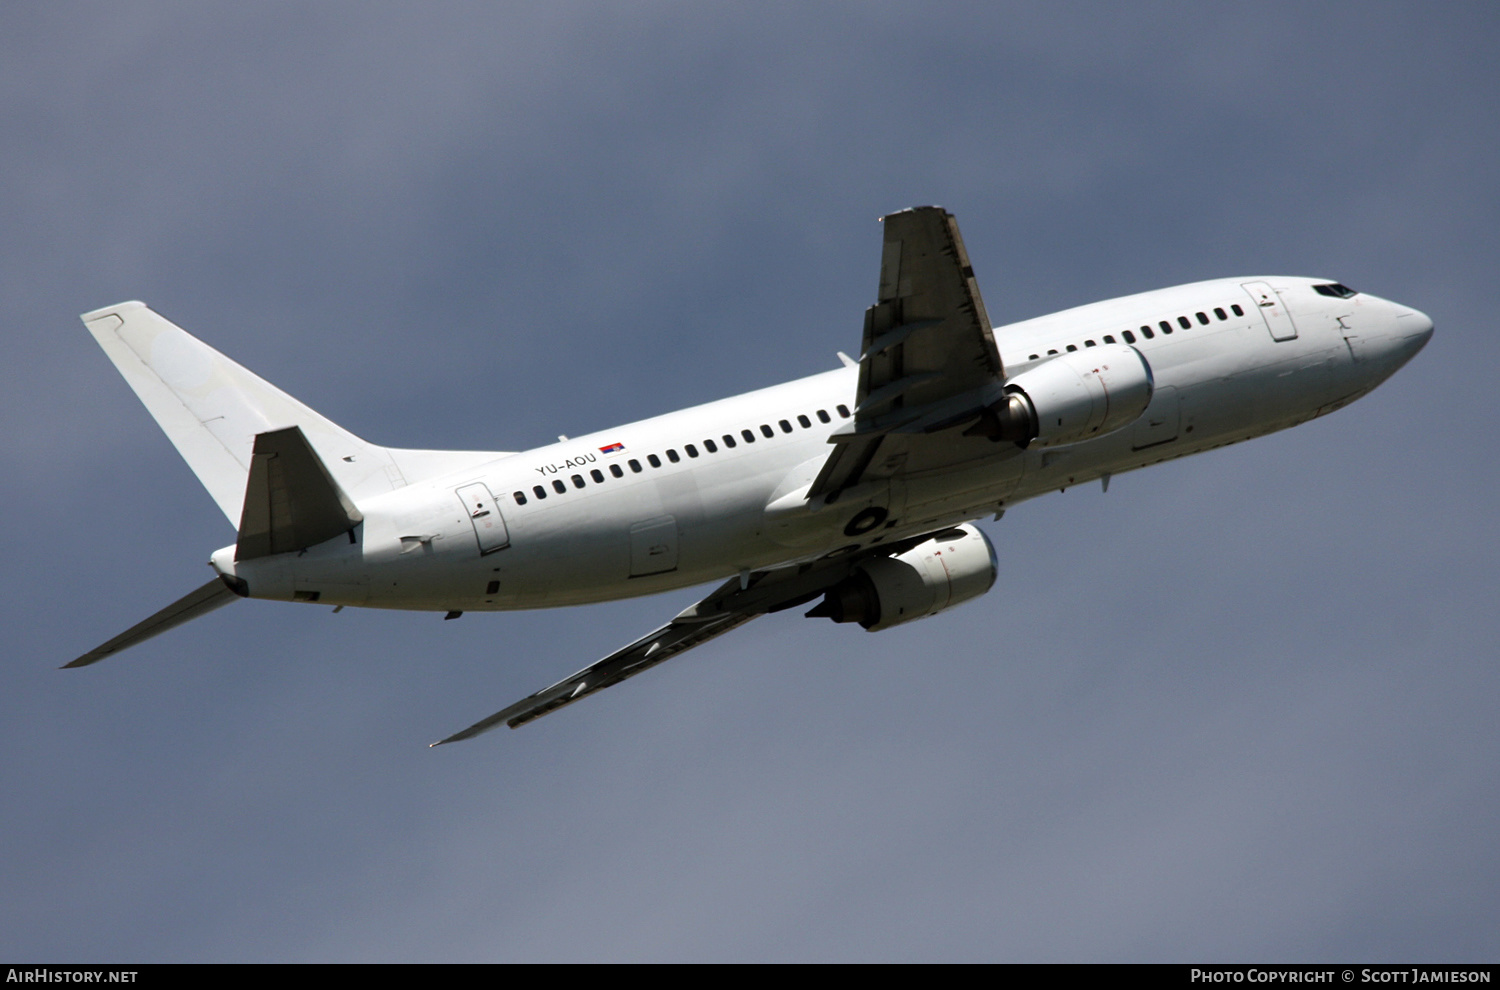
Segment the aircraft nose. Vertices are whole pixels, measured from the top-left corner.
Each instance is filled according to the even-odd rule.
[[[1417,310],[1394,303],[1395,317],[1392,338],[1403,364],[1414,356],[1425,346],[1432,336],[1434,328],[1432,320],[1425,314]]]

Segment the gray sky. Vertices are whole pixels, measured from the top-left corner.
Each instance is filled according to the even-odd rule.
[[[0,288],[7,303],[3,451],[5,661],[0,686],[0,957],[38,960],[1493,960],[1500,952],[1500,749],[1493,378],[1500,16],[1493,4],[770,5],[280,4],[8,4],[0,14]],[[777,615],[525,729],[431,751],[425,745],[609,652],[692,601],[693,592],[565,611],[463,617],[241,603],[84,672],[53,669],[206,580],[205,558],[234,533],[75,318],[82,311],[136,297],[365,438],[398,446],[516,449],[823,370],[853,347],[876,285],[880,214],[926,202],[955,211],[996,322],[1200,278],[1277,273],[1326,276],[1427,311],[1438,334],[1412,365],[1354,407],[1286,433],[1028,503],[987,528],[1003,559],[996,590],[951,614],[880,634]]]

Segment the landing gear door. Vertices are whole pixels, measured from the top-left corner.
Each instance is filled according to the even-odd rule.
[[[508,530],[490,490],[484,483],[476,483],[459,488],[456,493],[463,504],[474,528],[481,556],[508,547],[509,541]]]
[[[1251,298],[1255,307],[1261,314],[1273,339],[1279,341],[1295,339],[1298,335],[1297,330],[1289,312],[1276,291],[1269,283],[1259,281],[1241,284]]]

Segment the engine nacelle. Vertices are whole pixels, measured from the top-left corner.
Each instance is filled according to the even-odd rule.
[[[967,432],[986,436],[993,440],[1010,440],[1024,446],[1034,442],[1040,446],[1074,443],[1111,433],[1135,421],[1149,405],[1155,387],[1150,366],[1137,350],[1125,344],[1109,344],[1060,355],[1008,380],[1003,398],[986,409],[981,421]]]
[[[827,617],[838,623],[859,622],[867,631],[877,631],[934,614],[984,594],[993,586],[998,570],[996,554],[987,537],[975,527],[967,524],[941,532],[937,537],[899,555],[877,559],[861,565],[854,573],[827,591],[823,602],[807,613],[807,617]]]

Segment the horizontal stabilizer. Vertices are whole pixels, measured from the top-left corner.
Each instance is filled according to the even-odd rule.
[[[237,596],[222,580],[217,577],[109,641],[63,666],[67,668],[87,666],[193,619],[223,606],[234,600]]]
[[[299,427],[295,426],[256,435],[239,528],[235,560],[245,560],[304,549],[352,530],[364,517],[334,479]]]

